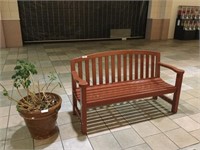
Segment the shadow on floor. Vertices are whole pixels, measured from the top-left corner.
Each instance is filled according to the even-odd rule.
[[[91,134],[116,128],[122,127],[127,125],[131,125],[137,123],[146,121],[158,118],[168,116],[173,114],[170,111],[171,107],[169,104],[163,105],[162,100],[160,99],[156,100],[148,99],[138,100],[114,104],[106,106],[98,107],[91,109],[88,110],[87,115],[88,119],[87,120],[88,134]]]

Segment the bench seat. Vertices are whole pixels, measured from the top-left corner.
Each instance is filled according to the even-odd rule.
[[[86,91],[87,96],[86,103],[88,107],[93,107],[101,105],[105,105],[134,99],[161,95],[169,93],[173,93],[176,91],[176,87],[169,84],[164,81],[160,78],[155,78],[153,79],[146,79],[121,82],[119,82],[108,84],[99,85],[91,86],[87,87],[87,93]],[[78,100],[80,101],[81,97],[80,96],[80,89],[79,87],[76,91]]]

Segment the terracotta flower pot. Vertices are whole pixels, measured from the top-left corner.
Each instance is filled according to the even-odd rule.
[[[37,139],[43,139],[47,138],[51,136],[57,132],[58,132],[58,128],[56,125],[57,116],[59,109],[60,109],[62,100],[60,96],[54,93],[50,93],[46,92],[46,94],[49,94],[57,100],[58,100],[58,103],[47,110],[40,112],[42,111],[32,111],[34,112],[20,111],[19,113],[24,119],[27,126],[31,134],[32,138]]]

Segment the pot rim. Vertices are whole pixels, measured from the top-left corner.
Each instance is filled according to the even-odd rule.
[[[49,114],[54,113],[54,112],[59,110],[61,106],[62,100],[62,99],[58,94],[50,92],[44,92],[47,94],[55,95],[57,97],[58,101],[58,103],[57,103],[48,109],[44,110],[39,111],[41,110],[29,111],[24,111],[22,110],[18,111],[20,114],[21,115],[24,117],[24,116],[28,117],[26,116],[41,115],[47,116],[45,115]],[[38,94],[37,92],[36,94]],[[26,95],[25,97],[27,97]],[[21,98],[20,100],[22,100]]]

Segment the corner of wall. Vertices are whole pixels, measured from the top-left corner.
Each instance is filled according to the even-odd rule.
[[[1,17],[1,11],[0,14],[0,48],[5,48],[6,46],[5,42],[4,31],[2,22]]]
[[[18,7],[17,2],[17,0],[7,0],[5,1],[0,1],[1,9],[2,7],[0,14],[0,26],[1,36],[1,47],[19,47],[23,46],[21,31],[19,15]]]

